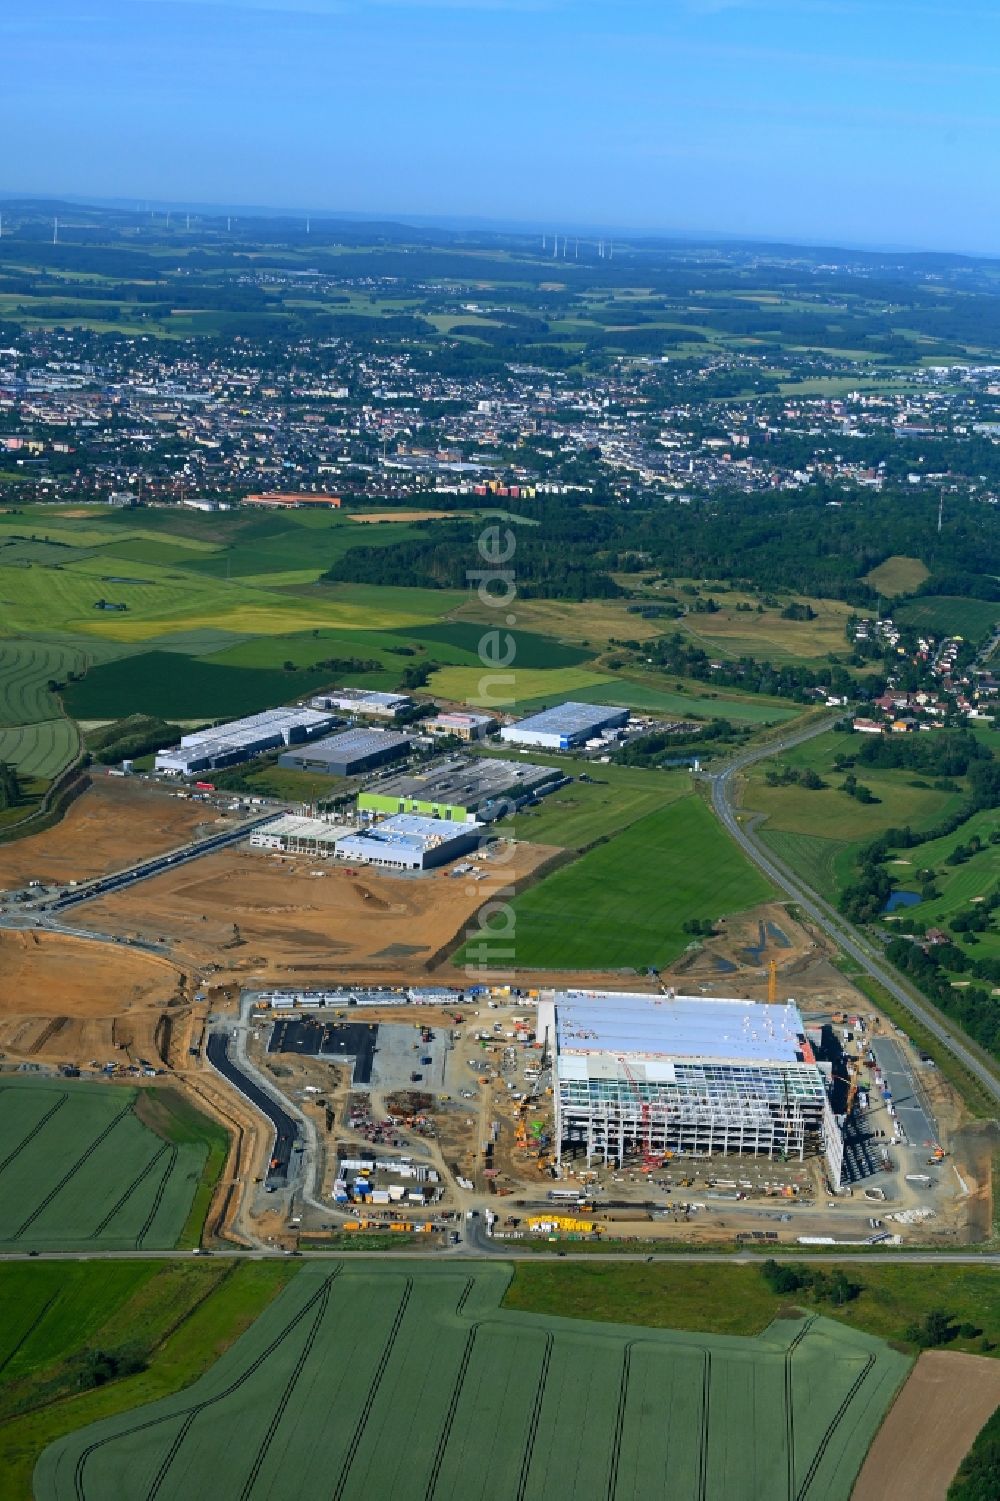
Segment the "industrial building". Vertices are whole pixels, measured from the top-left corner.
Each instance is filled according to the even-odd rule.
[[[354,831],[351,825],[333,823],[322,819],[287,815],[270,822],[250,835],[249,844],[256,848],[330,858],[335,854],[337,840]]]
[[[600,736],[605,731],[623,727],[629,722],[630,712],[625,708],[569,701],[545,710],[500,730],[500,738],[507,743],[556,750],[569,750]]]
[[[368,829],[359,831],[339,840],[337,846],[337,857],[354,862],[376,865],[398,870],[419,871],[434,867],[468,852],[477,846],[482,825],[476,822],[457,823],[403,813],[387,818]]]
[[[412,737],[395,731],[354,727],[287,753],[279,758],[279,766],[286,769],[299,770],[335,776],[352,776],[402,758],[409,752],[413,742]]]
[[[154,770],[173,775],[190,775],[237,764],[259,754],[279,747],[300,744],[326,732],[339,722],[335,715],[310,708],[295,706],[277,708],[183,736],[179,745],[159,752],[155,757]]]
[[[496,728],[497,720],[491,715],[482,713],[454,711],[456,712],[442,712],[433,718],[423,721],[421,728],[431,734],[444,737],[449,736],[468,742],[484,738]]]
[[[382,779],[376,786],[359,793],[358,812],[384,813],[416,813],[446,820],[491,822],[529,801],[550,791],[565,779],[557,768],[483,757],[458,756],[427,764],[410,773],[402,773]]]
[[[325,693],[313,699],[312,704],[316,709],[336,710],[364,717],[394,720],[406,711],[414,707],[413,700],[405,695],[358,688],[343,688]]]
[[[841,1135],[829,1104],[824,1074],[814,1057],[797,1007],[740,1000],[568,990],[539,1001],[537,1034],[552,1055],[557,1157],[583,1152],[590,1163],[620,1164],[631,1156],[658,1163],[668,1154],[739,1154],[804,1157],[805,1152],[825,1148],[833,1171]]]

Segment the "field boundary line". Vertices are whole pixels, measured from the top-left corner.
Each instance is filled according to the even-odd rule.
[[[63,1177],[17,1229],[11,1239],[16,1240],[20,1238],[26,1229],[30,1227],[66,1186],[80,1169],[99,1148],[126,1116],[132,1112],[132,1100],[127,1104],[98,1135],[66,1172]]]
[[[413,1288],[413,1277],[406,1277],[404,1290],[391,1327],[387,1336],[360,1415],[342,1464],[331,1501],[341,1501],[344,1490],[382,1381],[392,1355],[396,1340],[406,1312]]]
[[[66,1104],[68,1100],[67,1094],[63,1093],[55,1104],[35,1125],[22,1140],[10,1152],[0,1163],[0,1172],[1,1174],[34,1139],[56,1112]]]

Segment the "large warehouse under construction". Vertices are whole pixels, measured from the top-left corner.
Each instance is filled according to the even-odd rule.
[[[825,1149],[839,1182],[840,1133],[829,1106],[824,1077],[805,1036],[802,1018],[795,1006],[681,996],[569,991],[539,1000],[538,1035],[552,1055],[557,1159],[585,1152],[587,1162],[620,1163],[633,1156],[660,1163],[666,1154],[722,1153],[804,1157],[807,1152]]]

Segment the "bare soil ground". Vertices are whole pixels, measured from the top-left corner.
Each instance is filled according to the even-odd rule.
[[[164,1058],[169,1045],[170,1009],[178,1003],[180,974],[173,964],[159,957],[48,933],[2,932],[0,936],[0,1047],[6,1057],[52,1063],[87,1063],[90,1059],[128,1061],[131,1057]]]
[[[490,899],[502,899],[557,852],[528,844],[515,846],[509,859],[482,862],[480,879],[452,875],[447,868],[416,877],[398,876],[301,857],[282,857],[244,848],[225,850],[80,908],[78,924],[104,933],[166,940],[179,964],[238,973],[242,983],[300,984],[343,981],[412,981],[440,969],[445,949],[464,934],[476,911]]]
[[[55,883],[90,878],[120,869],[139,859],[181,845],[216,822],[218,814],[206,805],[174,796],[154,785],[131,778],[111,777],[96,771],[90,788],[71,804],[63,819],[51,828],[30,837],[0,846],[0,890],[15,889],[32,879]]]
[[[954,1352],[932,1351],[923,1353],[889,1413],[868,1454],[852,1494],[852,1501],[944,1501],[951,1481],[979,1431],[1000,1401],[1000,1362],[983,1357]]]

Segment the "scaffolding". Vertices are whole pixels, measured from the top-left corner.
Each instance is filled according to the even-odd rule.
[[[799,1159],[824,1148],[830,1133],[826,1083],[804,1037],[801,1018],[792,1004],[779,1006],[702,998],[573,992],[555,995],[540,1005],[539,1024],[551,1027],[557,1042],[554,1063],[556,1161],[584,1153],[587,1166],[640,1160],[647,1169],[674,1155],[740,1154]]]
[[[805,1158],[806,1151],[819,1147],[822,1137],[825,1093],[815,1068],[804,1067],[801,1077],[788,1081],[781,1069],[755,1069],[752,1081],[744,1068],[727,1079],[724,1070],[714,1067],[712,1081],[706,1078],[707,1069],[676,1067],[674,1082],[640,1082],[633,1076],[617,1084],[605,1079],[560,1079],[556,1097],[557,1160],[561,1162],[564,1149],[585,1148],[587,1167],[596,1161],[620,1164],[630,1158],[641,1157],[645,1163],[659,1162],[668,1155],[726,1153]]]

